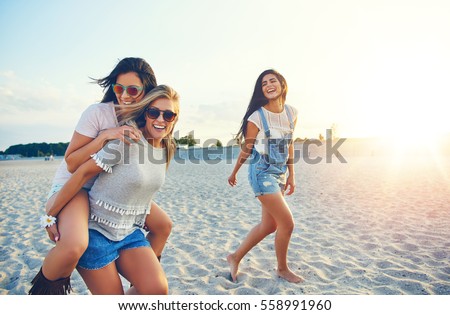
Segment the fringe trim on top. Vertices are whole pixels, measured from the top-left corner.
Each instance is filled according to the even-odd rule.
[[[91,214],[91,219],[104,225],[117,229],[124,229],[131,228],[135,224],[134,222],[128,223],[124,223],[118,224],[110,221],[106,219],[102,218],[99,217],[94,214]]]
[[[112,173],[112,167],[106,164],[104,164],[98,156],[97,154],[92,154],[91,157],[96,162],[97,166],[98,166],[104,170],[104,171],[108,173]]]
[[[101,206],[107,210],[118,213],[121,215],[136,215],[149,213],[149,207],[133,208],[126,209],[122,208],[112,205],[105,201],[101,200],[97,200],[95,204],[99,206]]]
[[[52,281],[49,280],[42,274],[42,267],[38,273],[31,282],[32,286],[28,293],[30,295],[66,295],[70,293],[72,288],[70,284],[70,276],[68,277]]]
[[[122,208],[112,205],[105,201],[101,200],[97,200],[95,204],[109,211],[117,213],[121,215],[132,215],[134,216],[144,214],[148,214],[150,211],[150,206],[141,207],[136,209],[137,208],[132,208],[126,209]],[[91,213],[91,220],[93,220],[107,226],[118,229],[125,229],[130,228],[137,225],[143,228],[145,222],[134,222],[118,223],[112,222],[108,219],[97,216],[95,213]]]

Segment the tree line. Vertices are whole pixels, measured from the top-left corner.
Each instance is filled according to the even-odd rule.
[[[68,146],[69,142],[65,143],[61,142],[57,143],[47,143],[37,143],[23,144],[13,145],[6,149],[4,152],[0,151],[0,154],[13,155],[20,155],[24,157],[43,157],[52,155],[55,156],[63,156]]]
[[[43,142],[44,143],[39,143],[21,144],[13,145],[8,148],[4,152],[0,150],[0,155],[20,155],[24,157],[44,157],[52,155],[55,156],[63,156],[70,142],[49,143]],[[196,145],[196,142],[192,135],[188,135],[179,139],[175,139],[176,144],[184,144],[190,146]],[[221,142],[218,139],[217,146],[222,146]]]

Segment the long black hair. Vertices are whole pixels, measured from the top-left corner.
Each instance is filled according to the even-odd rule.
[[[241,126],[235,138],[240,141],[244,140],[247,130],[248,119],[251,114],[268,103],[268,99],[264,96],[262,87],[262,83],[263,77],[268,74],[272,74],[276,76],[281,85],[282,91],[280,96],[283,104],[285,102],[288,89],[287,83],[284,77],[277,71],[273,69],[268,69],[261,73],[256,81],[255,87],[249,104],[247,110],[241,123]]]
[[[151,91],[155,87],[157,86],[157,81],[152,68],[144,59],[135,57],[128,57],[119,61],[119,62],[108,76],[100,79],[96,79],[90,78],[94,80],[94,83],[98,84],[106,90],[103,98],[100,102],[113,102],[117,104],[117,99],[115,94],[112,88],[112,84],[115,84],[119,75],[131,72],[135,72],[143,83],[144,91],[144,95]]]

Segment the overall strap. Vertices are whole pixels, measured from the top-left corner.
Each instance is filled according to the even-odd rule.
[[[290,127],[293,131],[294,127],[294,123],[293,118],[291,112],[292,109],[291,109],[289,105],[285,104],[285,108],[288,118],[290,125]]]
[[[262,122],[266,138],[270,138],[270,132],[267,121],[264,114],[262,107],[258,109],[259,114]]]

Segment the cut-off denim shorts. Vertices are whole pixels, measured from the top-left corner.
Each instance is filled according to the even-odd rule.
[[[254,151],[254,158],[250,161],[248,178],[253,191],[256,197],[263,195],[277,193],[285,190],[286,179],[287,165],[285,164],[270,164],[266,161],[265,157],[261,155]]]
[[[61,190],[64,185],[65,184],[52,184],[52,185],[49,192],[47,196],[47,200],[48,200],[55,194]],[[86,190],[87,192],[91,189],[83,187],[82,189]]]
[[[49,199],[55,194],[61,190],[61,188],[65,185],[63,184],[53,184],[51,187],[49,192],[47,196],[47,200]]]
[[[289,154],[289,147],[292,141],[292,136],[294,125],[290,110],[286,109],[287,114],[290,126],[290,132],[289,132],[280,138],[272,138],[268,123],[262,108],[258,109],[264,129],[265,138],[264,143],[266,147],[267,154],[261,155],[254,147],[252,153],[252,157],[250,161],[249,172],[249,181],[254,193],[256,197],[263,195],[277,193],[285,190],[286,182],[287,163]]]
[[[141,247],[151,247],[143,232],[139,229],[138,229],[120,241],[111,241],[98,231],[89,228],[89,242],[88,247],[78,262],[78,266],[84,269],[95,270],[100,269],[115,261],[119,257],[119,253],[123,250],[131,249]]]

